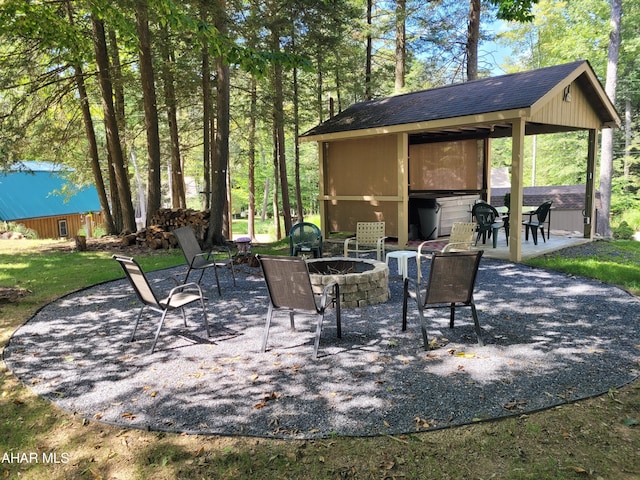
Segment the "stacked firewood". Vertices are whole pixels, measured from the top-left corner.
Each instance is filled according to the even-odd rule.
[[[153,215],[151,225],[134,234],[124,236],[122,241],[123,245],[128,246],[136,244],[140,246],[145,246],[152,249],[164,249],[177,248],[178,244],[176,239],[172,232],[175,229],[188,225],[192,227],[201,244],[205,237],[208,226],[209,211],[198,211],[191,209],[160,209]]]

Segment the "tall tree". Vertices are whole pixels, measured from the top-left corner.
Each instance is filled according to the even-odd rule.
[[[118,188],[119,199],[123,220],[123,233],[136,232],[135,214],[131,198],[131,192],[128,174],[122,151],[113,99],[113,92],[109,68],[109,63],[104,24],[95,14],[91,14],[91,20],[93,31],[92,37],[94,45],[95,55],[98,72],[98,76],[101,93],[108,149],[109,149],[110,161],[113,165],[115,178]]]
[[[218,55],[216,59],[216,126],[214,148],[214,153],[211,164],[211,193],[209,227],[206,242],[208,246],[224,244],[224,234],[227,227],[224,222],[227,210],[227,187],[229,155],[230,109],[230,88],[229,67],[227,59],[222,55]],[[226,4],[226,0],[216,0],[215,23],[216,28],[221,35],[226,35],[228,31],[228,22]]]
[[[152,217],[156,214],[161,206],[161,177],[160,144],[157,105],[157,99],[155,87],[155,78],[152,60],[151,41],[151,34],[149,26],[148,0],[136,0],[135,8],[136,26],[137,31],[140,69],[140,76],[142,88],[148,157],[147,214],[146,224],[150,226]]]
[[[372,29],[373,25],[372,19],[373,11],[373,0],[367,0],[366,21],[367,28],[366,37],[366,48],[365,71],[365,100],[368,100],[372,98],[372,67],[373,45]]]
[[[175,91],[175,81],[174,74],[175,56],[171,46],[171,42],[168,25],[163,25],[160,30],[161,36],[160,47],[162,51],[162,75],[170,141],[171,157],[171,196],[173,208],[186,208],[185,186],[182,165],[179,136],[177,112],[178,110]]]
[[[394,91],[397,93],[401,92],[405,85],[406,57],[406,18],[407,14],[406,7],[406,0],[396,0],[396,34],[395,57],[395,86]]]
[[[602,136],[600,171],[600,193],[601,207],[598,211],[597,232],[607,239],[612,236],[610,221],[613,163],[613,129],[603,129]],[[610,0],[610,6],[611,10],[607,70],[605,86],[605,90],[611,101],[615,103],[618,74],[618,64],[621,42],[621,31],[620,26],[622,15],[622,0]]]
[[[85,83],[81,64],[77,63],[74,66],[74,74],[77,87],[80,104],[88,145],[89,157],[95,185],[99,200],[101,205],[106,233],[112,235],[116,233],[115,226],[109,205],[107,193],[101,170],[98,146]],[[75,24],[73,9],[70,0],[66,0],[66,6],[67,14],[71,25]]]
[[[480,10],[481,4],[480,0],[470,0],[469,4],[468,27],[466,50],[466,54],[467,64],[466,68],[467,72],[467,80],[470,81],[478,78],[478,47],[480,32]]]

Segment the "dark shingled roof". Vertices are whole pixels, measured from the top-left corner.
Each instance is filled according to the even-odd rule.
[[[561,65],[483,79],[363,102],[352,105],[340,113],[301,135],[308,136],[429,121],[524,108],[529,108],[578,68],[588,62],[583,60]]]

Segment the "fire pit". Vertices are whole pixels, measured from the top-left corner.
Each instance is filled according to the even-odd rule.
[[[308,259],[307,261],[313,288],[316,293],[321,293],[324,286],[331,282],[337,282],[340,287],[341,306],[348,307],[358,307],[386,302],[390,297],[388,282],[388,266],[383,262],[366,259],[357,259],[338,257],[330,257],[328,258]]]

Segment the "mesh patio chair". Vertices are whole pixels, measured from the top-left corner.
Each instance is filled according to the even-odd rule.
[[[300,222],[293,225],[289,234],[290,248],[290,256],[296,256],[300,253],[305,254],[309,253],[313,254],[314,258],[322,257],[322,234],[319,228],[314,224],[306,222]]]
[[[429,249],[430,245],[440,244],[440,241],[426,241],[421,243],[417,250],[417,274],[418,282],[421,282],[421,258],[429,258],[434,251],[448,252],[451,251],[464,251],[472,249],[474,245],[474,241],[477,225],[475,222],[457,222],[453,223],[448,242],[441,250]]]
[[[357,258],[362,253],[367,253],[376,252],[378,261],[384,261],[384,243],[386,238],[385,233],[385,222],[357,222],[356,229],[356,236],[345,239],[344,246],[344,257],[348,257],[350,252],[354,252]]]
[[[218,246],[206,252],[203,251],[191,227],[187,226],[173,230],[173,233],[176,238],[185,257],[188,267],[184,282],[186,283],[192,270],[201,270],[200,276],[197,282],[199,285],[207,268],[212,268],[215,276],[218,293],[221,296],[220,280],[219,282],[218,268],[225,267],[230,268],[233,280],[234,288],[236,285],[235,273],[233,265],[233,260],[230,249],[225,246]]]
[[[184,307],[195,302],[200,302],[207,331],[207,335],[211,337],[202,290],[197,283],[188,283],[172,288],[167,297],[159,299],[156,295],[139,265],[133,258],[113,255],[114,259],[120,264],[126,276],[130,282],[139,300],[143,304],[138,314],[132,334],[129,341],[134,341],[137,328],[145,308],[161,313],[160,321],[157,327],[150,353],[154,352],[164,321],[169,310],[181,309],[185,328],[187,323]]]
[[[505,224],[500,219],[501,217],[495,208],[486,202],[478,202],[473,205],[472,210],[472,216],[476,219],[477,225],[477,234],[475,242],[476,246],[481,235],[483,239],[483,245],[486,241],[487,235],[490,239],[493,235],[493,248],[497,248],[497,242],[498,232],[500,228],[504,228]],[[508,235],[506,235],[507,246],[508,244]]]
[[[414,284],[414,296],[416,300],[425,350],[429,350],[429,345],[426,320],[424,314],[424,309],[435,308],[450,308],[450,328],[454,328],[455,308],[470,307],[474,322],[475,329],[479,345],[483,345],[477,313],[473,297],[474,286],[480,261],[483,250],[464,252],[435,252],[432,256],[428,283],[423,297],[418,283],[407,277],[404,284],[402,331],[406,331],[407,321],[408,298],[411,296],[410,283]]]
[[[257,255],[265,280],[269,296],[269,304],[262,346],[262,352],[266,351],[268,335],[272,319],[276,311],[282,310],[289,312],[291,330],[295,331],[294,312],[303,312],[309,314],[315,314],[317,321],[314,346],[314,358],[317,358],[323,321],[327,309],[331,303],[335,305],[336,315],[337,337],[341,339],[341,323],[339,285],[334,281],[324,287],[320,296],[314,294],[306,261],[300,257],[269,256]]]
[[[535,245],[537,245],[538,236],[537,234],[539,229],[541,231],[543,240],[546,243],[544,228],[545,223],[549,214],[552,205],[552,201],[547,201],[542,204],[534,211],[529,214],[529,220],[521,223],[525,226],[525,238],[528,242],[529,231],[531,231],[532,237]],[[549,230],[547,233],[547,239],[549,236]]]

